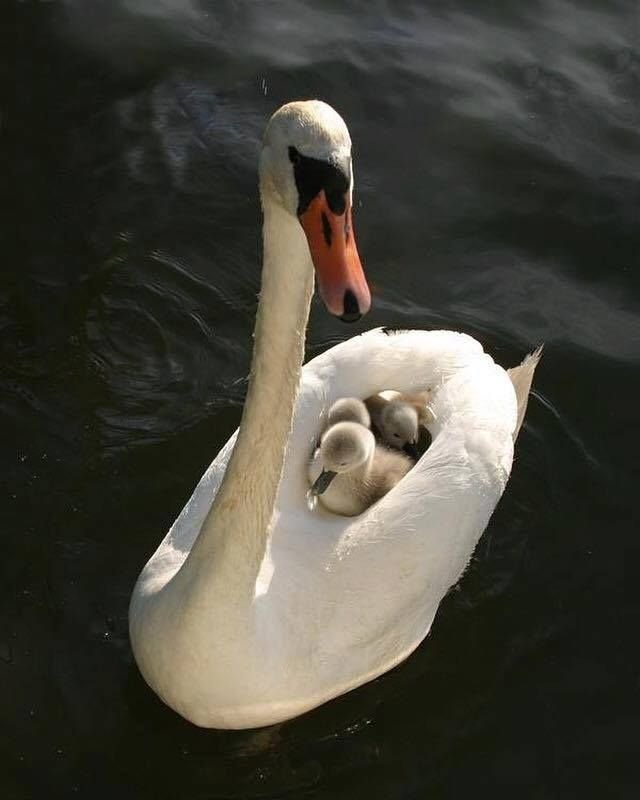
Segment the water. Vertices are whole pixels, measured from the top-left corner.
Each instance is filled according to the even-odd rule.
[[[0,396],[3,481],[0,635],[1,780],[3,798],[180,798],[458,798],[479,790],[496,798],[637,797],[638,628],[637,405],[635,395],[640,347],[638,260],[640,249],[640,20],[635,2],[469,2],[232,3],[125,0],[109,3],[53,2],[5,3],[1,15],[2,250]],[[364,328],[382,324],[460,329],[477,336],[505,367],[542,341],[547,343],[510,484],[464,578],[445,599],[428,641],[398,670],[303,718],[259,732],[227,733],[195,729],[163,706],[141,682],[127,640],[127,604],[135,576],[240,418],[258,281],[259,230],[255,172],[259,141],[267,116],[284,100],[310,96],[324,97],[346,117],[355,143],[356,225],[361,253],[374,291],[374,309],[358,328],[340,326],[315,303],[308,336],[309,357]]]

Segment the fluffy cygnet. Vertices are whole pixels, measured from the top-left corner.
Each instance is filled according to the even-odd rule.
[[[385,445],[399,449],[403,449],[416,459],[421,454],[417,446],[421,438],[422,428],[434,421],[435,417],[428,404],[431,397],[431,392],[426,392],[410,394],[387,391],[379,394],[373,395],[364,401],[371,418],[371,424]]]
[[[346,421],[358,423],[369,429],[371,425],[371,419],[365,403],[361,399],[353,397],[344,397],[333,403],[328,412],[327,419],[327,428],[339,422]]]
[[[337,423],[326,430],[322,437],[320,446],[315,452],[309,466],[309,478],[312,485],[307,496],[312,508],[317,497],[325,508],[333,513],[349,516],[360,514],[382,497],[400,481],[414,465],[406,455],[376,445],[375,437],[370,430],[355,422],[346,421]]]

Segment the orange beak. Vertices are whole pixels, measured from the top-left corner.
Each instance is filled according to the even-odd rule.
[[[329,312],[346,321],[356,321],[369,310],[371,303],[370,293],[357,250],[351,219],[351,203],[348,199],[343,215],[335,214],[329,206],[323,189],[311,202],[299,218],[306,235],[317,276],[319,292]]]

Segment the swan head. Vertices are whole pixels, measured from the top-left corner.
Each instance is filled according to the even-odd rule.
[[[341,421],[349,421],[358,423],[366,428],[370,428],[371,423],[371,419],[365,403],[358,398],[352,397],[346,397],[338,400],[329,408],[327,420],[329,427]]]
[[[339,422],[327,429],[322,437],[320,445],[320,461],[322,465],[322,471],[310,490],[310,496],[317,496],[323,493],[337,474],[349,472],[365,464],[373,455],[375,451],[375,438],[370,430],[355,422],[345,421]]]
[[[371,298],[357,250],[351,216],[353,178],[350,135],[344,121],[332,107],[319,100],[290,102],[277,110],[268,123],[264,138],[260,161],[260,183],[263,202],[275,202],[300,223],[305,233],[318,281],[319,292],[328,310],[345,321],[355,321],[370,309]]]
[[[380,435],[384,442],[394,448],[402,449],[415,447],[419,433],[419,420],[417,410],[411,405],[407,403],[390,401],[381,413],[380,426]]]

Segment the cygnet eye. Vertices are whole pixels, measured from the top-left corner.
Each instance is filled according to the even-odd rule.
[[[398,433],[394,432],[393,435],[396,438],[400,438],[400,435]]]

